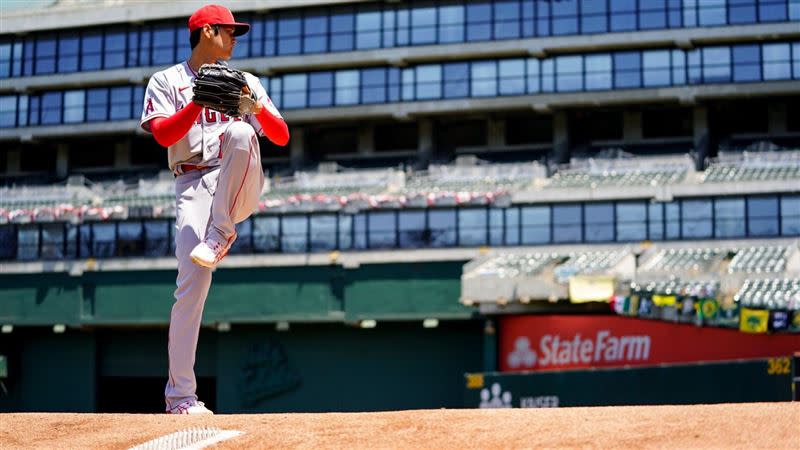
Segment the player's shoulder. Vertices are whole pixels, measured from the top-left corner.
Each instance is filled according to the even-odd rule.
[[[154,73],[151,78],[153,78],[168,82],[174,80],[184,78],[190,78],[191,76],[187,71],[187,67],[185,62],[181,62]]]

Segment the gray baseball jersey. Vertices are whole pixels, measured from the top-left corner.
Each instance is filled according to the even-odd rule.
[[[185,136],[168,148],[169,168],[176,174],[176,255],[178,262],[177,288],[174,294],[175,299],[170,318],[168,351],[169,359],[169,377],[165,390],[165,399],[168,410],[187,400],[197,399],[194,363],[203,309],[211,283],[212,270],[192,263],[189,252],[205,238],[230,245],[236,238],[235,225],[250,216],[257,207],[264,180],[257,134],[264,135],[260,125],[253,115],[247,115],[241,119],[233,119],[215,111],[205,108]],[[169,117],[187,105],[192,99],[192,82],[197,74],[184,62],[157,73],[150,79],[145,97],[141,123],[143,129],[150,131],[149,121],[158,117]],[[250,89],[273,116],[281,117],[256,77],[246,74]],[[179,164],[190,164],[208,167],[201,170],[183,171],[177,169]]]

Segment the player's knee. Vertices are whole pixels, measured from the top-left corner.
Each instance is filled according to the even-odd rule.
[[[232,142],[241,141],[248,141],[255,135],[255,131],[251,125],[245,122],[237,121],[230,124],[225,131],[224,141]]]

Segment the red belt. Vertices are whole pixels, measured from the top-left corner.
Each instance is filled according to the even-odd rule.
[[[178,164],[175,169],[175,174],[178,175],[187,173],[193,171],[197,170],[201,170],[208,169],[214,166],[206,166],[191,164]]]

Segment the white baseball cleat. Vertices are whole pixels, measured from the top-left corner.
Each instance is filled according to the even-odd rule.
[[[192,251],[190,255],[192,262],[203,267],[210,268],[215,268],[218,263],[227,255],[229,247],[212,239],[208,239],[198,244]]]
[[[172,408],[167,407],[167,413],[174,414],[213,414],[213,412],[207,408],[205,406],[203,402],[195,400],[187,400]]]

